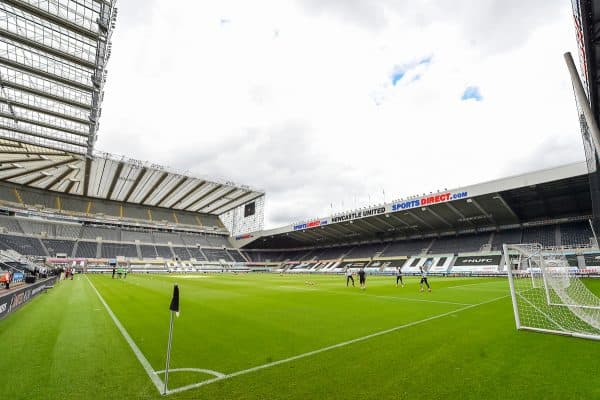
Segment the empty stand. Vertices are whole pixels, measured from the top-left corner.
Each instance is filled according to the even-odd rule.
[[[153,243],[154,239],[152,233],[147,231],[137,231],[122,229],[121,234],[122,241],[129,242],[134,242],[138,240],[142,243]]]
[[[19,233],[23,233],[23,231],[21,227],[16,219],[12,217],[6,217],[2,216],[1,218],[0,216],[0,226],[6,229],[7,232]]]
[[[424,249],[427,249],[430,244],[432,239],[424,239],[422,240],[412,240],[396,242],[390,244],[384,251],[381,256],[404,256],[417,255],[421,253]]]
[[[223,260],[228,261],[232,261],[225,249],[220,249],[206,248],[208,249],[203,249],[203,251],[206,256],[208,261],[218,261]]]
[[[561,244],[564,246],[590,246],[591,241],[589,240],[593,237],[593,233],[588,222],[589,221],[579,221],[575,222],[567,223],[559,225],[561,237]]]
[[[40,235],[55,236],[55,224],[47,223],[34,220],[23,219],[19,219],[18,221],[24,233],[28,235],[34,235],[38,236]]]
[[[186,247],[174,247],[176,246],[172,247],[175,256],[182,260],[188,261],[191,257],[190,253]]]
[[[139,247],[143,258],[155,258],[157,257],[157,253],[154,245],[140,245]]]
[[[109,243],[103,242],[101,246],[101,256],[104,258],[130,257],[137,257],[137,251],[135,245],[131,244],[121,243]]]
[[[3,242],[5,247],[12,249],[24,255],[41,256],[47,256],[47,255],[39,239],[35,238],[22,236],[4,235],[0,235],[0,242]]]
[[[502,251],[502,244],[520,244],[522,239],[523,233],[521,229],[512,229],[508,230],[500,231],[495,233],[492,242],[492,250],[497,251]]]
[[[75,243],[76,242],[71,240],[51,239],[42,239],[42,242],[48,251],[48,252],[51,257],[55,257],[58,254],[66,254],[67,257],[71,257]]]
[[[97,242],[80,241],[77,243],[77,247],[75,257],[82,258],[96,258]]]
[[[187,248],[192,258],[193,258],[199,261],[205,261],[206,259],[206,257],[200,249],[196,247],[189,247]]]
[[[376,243],[374,244],[365,244],[353,247],[348,254],[346,254],[345,258],[368,258],[372,257],[377,253],[382,252],[389,243]]]
[[[482,246],[488,243],[490,238],[490,232],[485,232],[485,233],[461,235],[460,236],[444,237],[437,238],[429,250],[429,253],[434,254],[468,252],[475,252],[480,250]]]
[[[166,244],[170,242],[175,245],[183,245],[185,244],[183,240],[181,238],[178,233],[164,232],[163,232],[158,231],[153,233],[154,239],[155,239],[155,243],[159,243]]]
[[[76,239],[80,237],[81,231],[82,226],[78,224],[55,224],[55,237],[71,238],[75,238]]]
[[[155,246],[158,257],[166,258],[167,259],[171,259],[173,258],[173,254],[168,246],[157,246],[159,245]]]
[[[93,226],[83,226],[81,237],[87,239],[94,239],[94,240],[98,237],[102,237],[103,240],[108,241],[121,241],[120,230],[117,228],[108,228]]]
[[[242,255],[240,254],[238,250],[228,250],[230,249],[226,250],[231,259],[236,262],[244,262],[246,261]]]
[[[523,230],[523,234],[522,243],[538,243],[544,246],[556,246],[556,228],[555,224],[550,226],[544,226],[528,227]]]
[[[207,236],[208,242],[209,242],[211,246],[218,247],[229,247],[231,246],[226,236],[208,235]]]

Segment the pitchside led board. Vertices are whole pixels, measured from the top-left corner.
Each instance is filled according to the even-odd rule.
[[[255,214],[255,202],[253,202],[246,204],[244,207],[244,218],[252,216]]]

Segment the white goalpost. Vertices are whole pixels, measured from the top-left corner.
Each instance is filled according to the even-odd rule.
[[[521,329],[600,340],[600,298],[592,292],[576,274],[576,267],[571,267],[565,255],[561,252],[543,248],[538,244],[505,245],[503,250],[517,330]],[[514,264],[511,255],[518,261]]]

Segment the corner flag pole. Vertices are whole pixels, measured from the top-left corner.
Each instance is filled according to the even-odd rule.
[[[170,326],[168,340],[166,359],[165,378],[164,384],[163,395],[167,395],[168,385],[168,378],[169,370],[170,358],[172,343],[172,338],[174,318],[174,314],[179,315],[179,289],[177,284],[174,285],[173,295],[169,309],[171,310],[170,317]]]

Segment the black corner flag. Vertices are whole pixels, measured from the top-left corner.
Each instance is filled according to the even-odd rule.
[[[178,316],[179,314],[179,289],[177,283],[174,287],[172,301],[171,299],[170,308],[169,306],[170,311],[176,312]]]
[[[167,349],[166,359],[165,378],[164,383],[163,394],[166,395],[168,391],[168,381],[171,349],[173,329],[173,312],[179,317],[179,289],[177,284],[174,285],[173,296],[169,308],[171,312],[170,321],[169,335]]]

